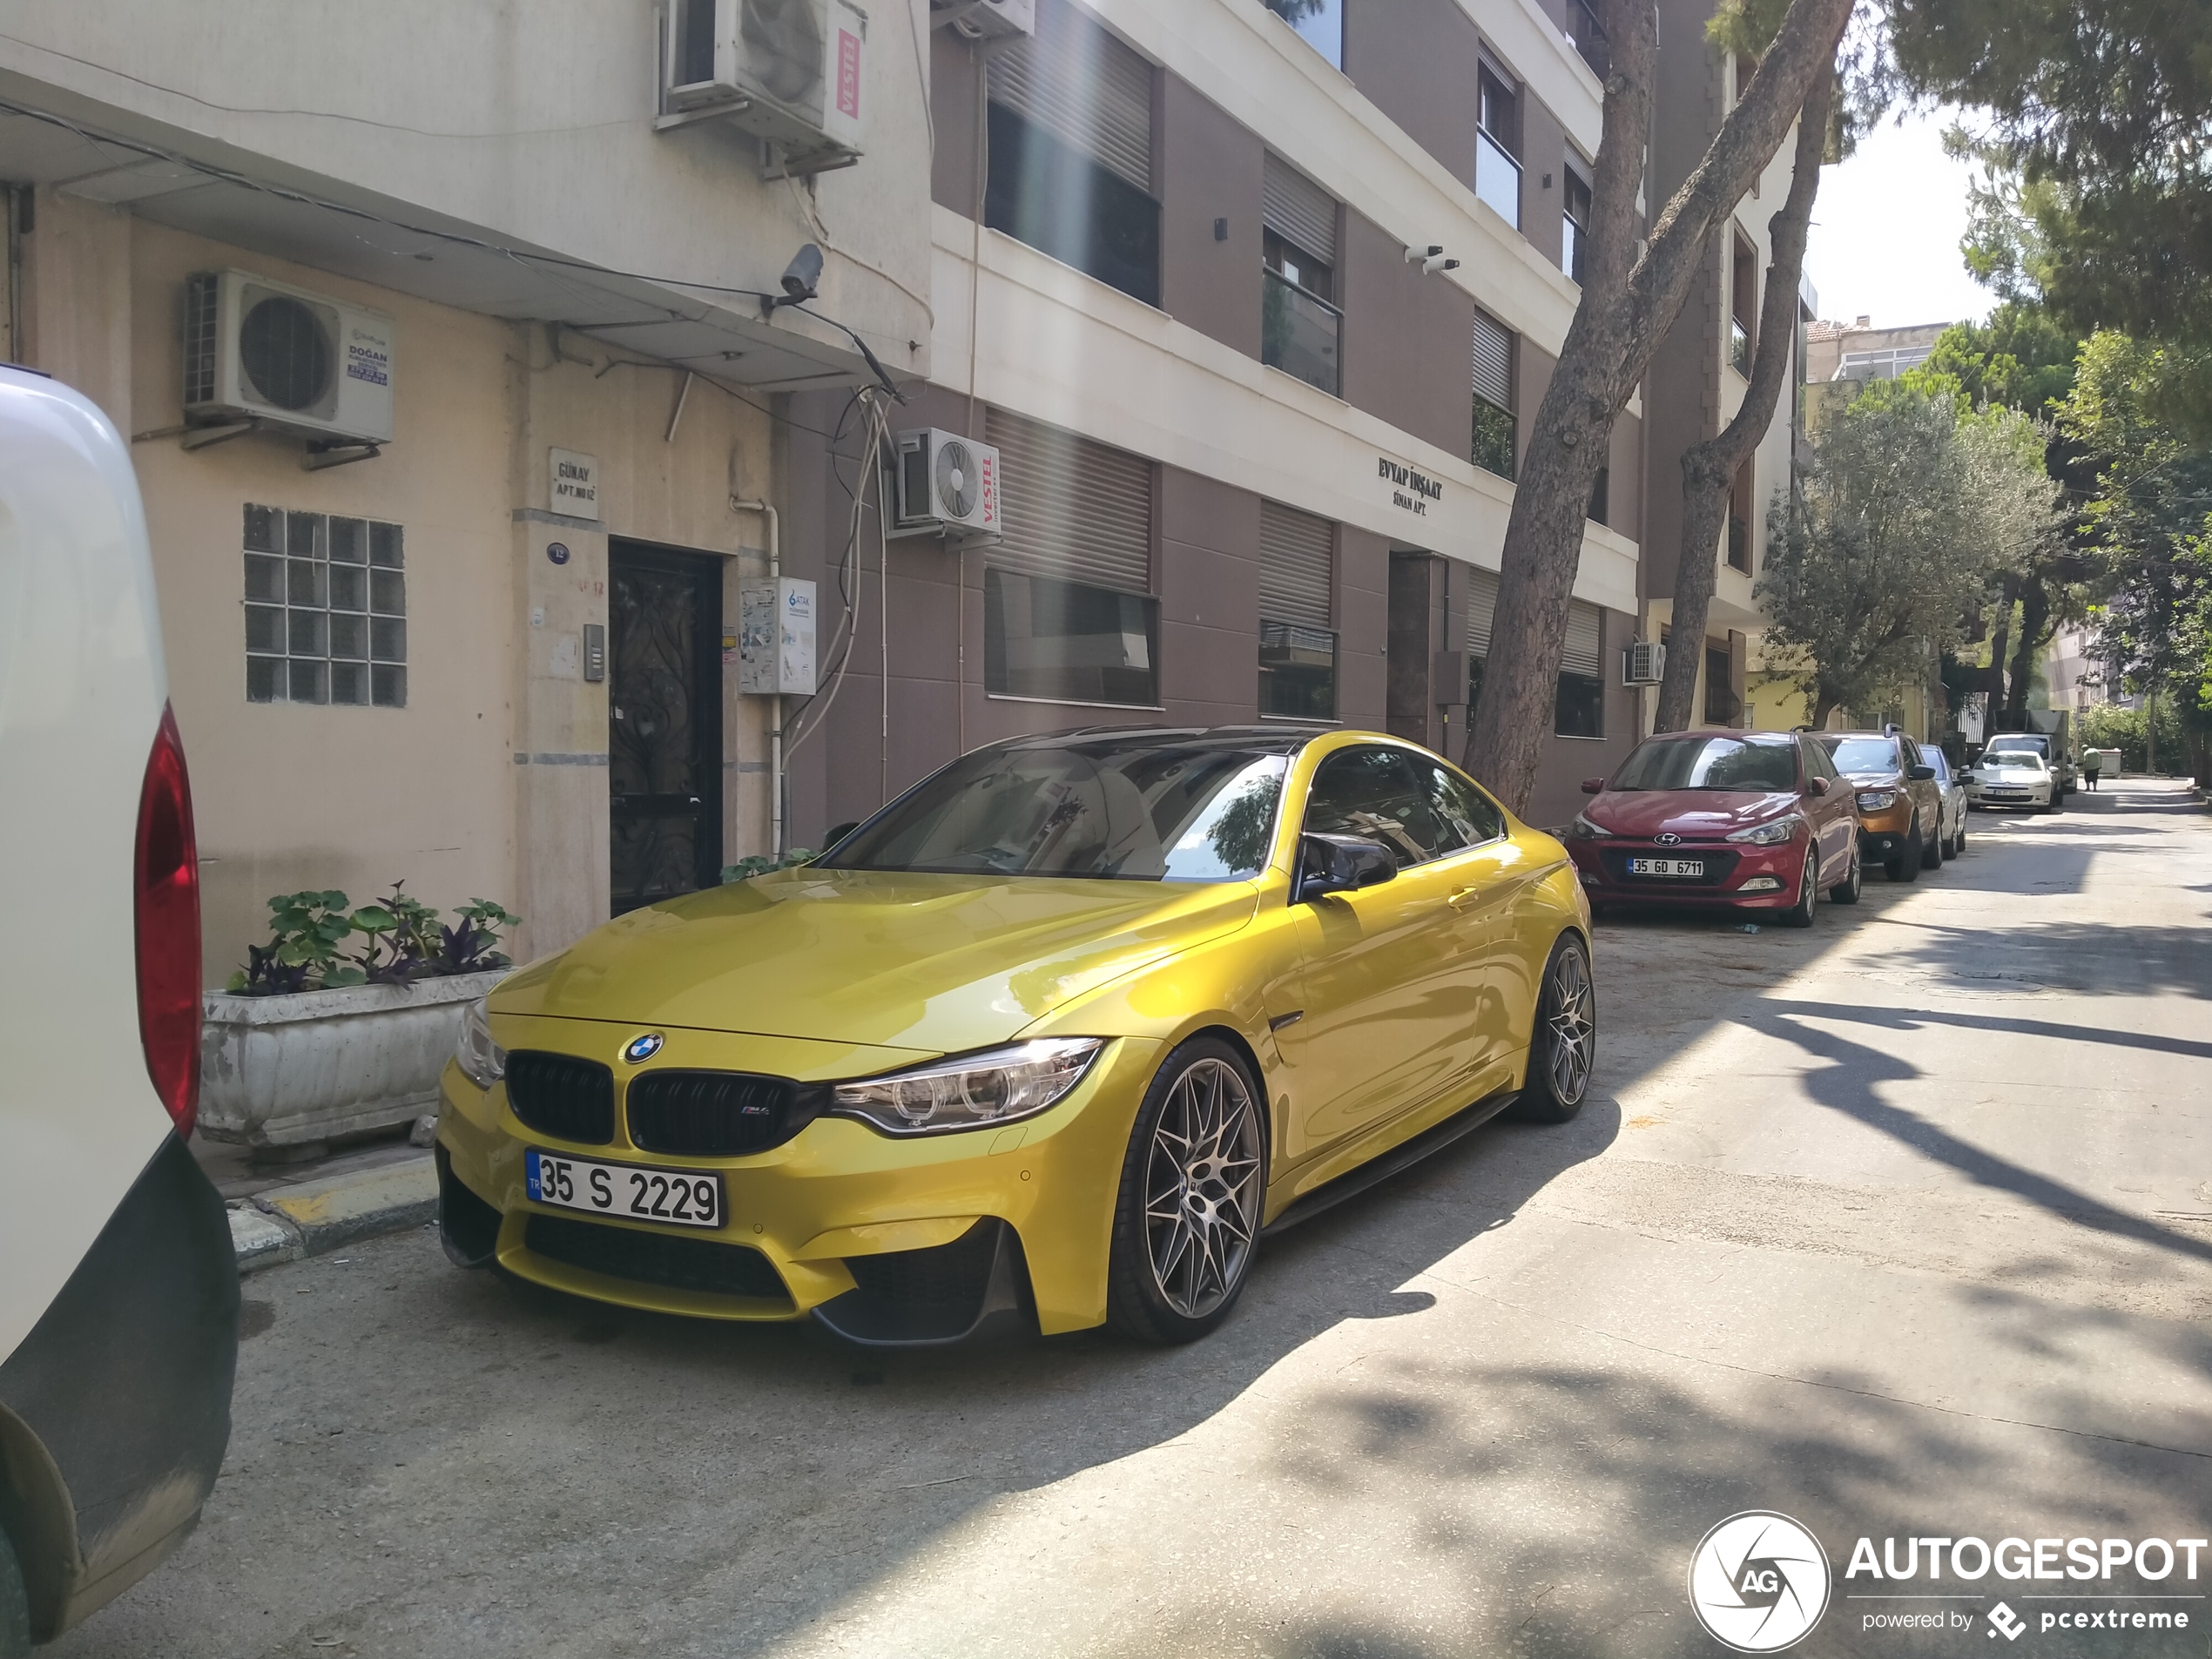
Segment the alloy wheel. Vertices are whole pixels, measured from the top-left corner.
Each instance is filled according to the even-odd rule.
[[[1258,1229],[1261,1192],[1262,1138],[1258,1109],[1246,1082],[1236,1068],[1219,1059],[1202,1056],[1186,1068],[1171,1088],[1154,1129],[1144,1175],[1145,1220],[1150,1263],[1156,1287],[1171,1309],[1184,1318],[1202,1318],[1217,1308],[1241,1285]]]
[[[1554,1096],[1561,1105],[1570,1106],[1579,1103],[1588,1086],[1592,1069],[1595,1024],[1592,990],[1587,965],[1579,949],[1561,951],[1551,967],[1549,1006],[1546,1022],[1549,1040],[1548,1060]]]

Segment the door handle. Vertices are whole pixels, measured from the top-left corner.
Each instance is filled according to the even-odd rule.
[[[1459,908],[1476,901],[1483,897],[1487,890],[1480,887],[1469,887],[1458,890],[1448,896],[1447,903],[1453,907]]]

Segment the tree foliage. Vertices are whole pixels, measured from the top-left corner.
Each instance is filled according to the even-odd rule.
[[[2056,493],[2044,470],[2042,430],[2015,410],[1971,410],[1955,393],[1909,381],[1876,382],[1820,434],[1801,492],[1777,499],[1770,515],[1767,561],[1756,590],[1773,620],[1766,638],[1769,667],[1795,680],[1809,698],[1817,726],[1834,708],[1877,706],[1929,676],[1938,652],[1957,642],[1962,618],[1986,598],[1995,578],[2054,536]]]
[[[2104,602],[2097,615],[2099,654],[2120,671],[2131,691],[2169,691],[2185,707],[2212,715],[2212,451],[2189,427],[2173,417],[2168,389],[2173,374],[2172,349],[2102,330],[2084,346],[2075,386],[2060,413],[2060,425],[2094,461],[2098,482],[2083,514],[2089,540],[2105,562]]]
[[[1886,0],[1888,37],[1898,77],[1912,92],[1979,111],[1973,147],[1997,170],[1994,183],[1978,198],[1972,261],[2001,292],[2040,293],[2058,318],[2085,335],[2099,326],[2212,345],[2212,0]]]

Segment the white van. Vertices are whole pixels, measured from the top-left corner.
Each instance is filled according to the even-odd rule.
[[[127,448],[106,417],[84,397],[37,374],[0,365],[0,1659],[10,1659],[76,1623],[152,1569],[193,1527],[225,1453],[237,1341],[238,1278],[224,1205],[187,1149],[198,1096],[200,974],[197,861],[185,760],[171,714],[147,534]]]

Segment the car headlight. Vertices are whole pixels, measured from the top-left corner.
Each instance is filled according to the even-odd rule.
[[[479,999],[466,1005],[462,1032],[456,1046],[455,1058],[462,1071],[481,1088],[488,1089],[503,1077],[507,1052],[494,1040],[489,1028],[487,1000]]]
[[[1590,820],[1585,814],[1578,813],[1568,827],[1568,839],[1585,840],[1603,839],[1613,833]]]
[[[835,1085],[831,1110],[857,1117],[894,1135],[934,1134],[988,1127],[1036,1115],[1057,1102],[1080,1082],[1105,1042],[1100,1038],[1040,1039],[943,1060],[900,1073]]]
[[[1857,806],[1863,811],[1884,811],[1894,805],[1898,796],[1894,791],[1867,791],[1857,794]]]
[[[1730,833],[1725,839],[1731,842],[1764,846],[1777,845],[1789,841],[1794,837],[1802,820],[1793,815],[1752,826]]]

